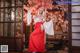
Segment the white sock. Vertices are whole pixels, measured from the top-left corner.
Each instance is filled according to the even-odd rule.
[[[35,53],[37,52],[33,52],[31,53]]]

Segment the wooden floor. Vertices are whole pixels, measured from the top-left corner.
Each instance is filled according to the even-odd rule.
[[[52,51],[41,52],[44,53],[69,53],[66,51],[60,50],[56,51],[50,50]],[[10,53],[32,53],[30,52],[24,51],[22,52],[7,52]],[[38,53],[40,53],[39,51]]]

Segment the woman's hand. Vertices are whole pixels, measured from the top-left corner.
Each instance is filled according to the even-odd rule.
[[[44,28],[42,24],[41,26],[41,30],[44,30]]]

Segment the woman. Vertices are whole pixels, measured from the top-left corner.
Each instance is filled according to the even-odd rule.
[[[51,35],[54,36],[54,24],[52,18],[53,20],[52,13],[50,11],[49,14],[47,16],[45,21],[43,25],[45,32],[47,35]]]
[[[42,19],[43,17],[39,15],[41,14],[37,13],[37,15],[35,15],[33,19],[34,21],[34,31],[30,34],[29,43],[29,50],[28,48],[29,52],[37,53],[35,52],[44,52],[45,50],[45,33],[43,29],[42,28],[43,23]]]

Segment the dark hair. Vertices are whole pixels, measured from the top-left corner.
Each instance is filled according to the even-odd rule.
[[[60,9],[55,8],[51,9],[47,9],[48,12],[54,12],[58,11],[62,12],[62,10]]]
[[[28,2],[28,0],[23,0],[23,4],[24,2],[25,6]]]
[[[57,2],[53,0],[52,6],[53,5],[59,5],[56,3]]]

